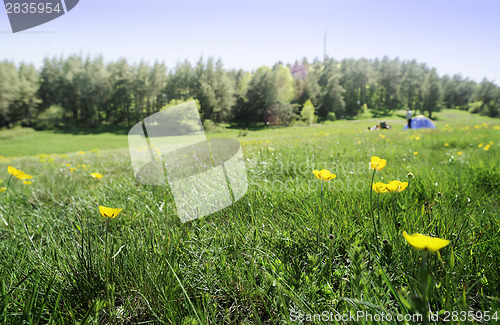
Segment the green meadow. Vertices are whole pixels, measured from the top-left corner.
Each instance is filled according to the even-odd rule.
[[[397,115],[386,118],[393,130],[367,131],[368,127],[380,121],[367,116],[363,119],[289,128],[229,129],[207,136],[235,138],[241,143],[245,160],[249,185],[246,195],[234,204],[214,214],[185,223],[179,221],[169,187],[140,185],[134,178],[127,145],[127,130],[102,130],[98,132],[61,132],[18,129],[0,132],[0,199],[0,324],[261,324],[376,323],[399,324],[425,322],[429,311],[437,316],[428,323],[496,323],[500,317],[500,222],[499,213],[500,169],[500,120],[452,110],[435,113],[437,129],[402,130],[405,120]],[[434,252],[413,248],[402,235],[403,231],[449,240],[449,244]],[[400,192],[376,193],[371,186],[372,176],[375,182],[407,181],[409,185]],[[99,206],[123,209],[114,219],[101,216]],[[374,171],[368,166],[373,155],[388,161],[383,169]],[[327,182],[316,178],[312,171],[326,169],[337,176]],[[10,165],[34,177],[22,181],[7,172]],[[91,177],[91,173],[100,173],[102,178]]]

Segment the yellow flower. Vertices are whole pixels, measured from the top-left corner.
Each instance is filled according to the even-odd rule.
[[[66,165],[67,167],[71,167],[71,164],[67,163]]]
[[[378,193],[384,193],[388,192],[387,187],[386,189],[386,184],[382,182],[379,182],[372,184],[372,189]]]
[[[336,175],[325,169],[324,169],[320,171],[316,170],[313,171],[314,175],[319,179],[323,181],[328,181],[334,178],[336,178]]]
[[[99,206],[99,210],[100,214],[104,217],[115,218],[123,209],[114,208],[110,208],[102,206]]]
[[[418,152],[415,152],[412,154],[417,155],[418,155]]]
[[[376,156],[372,156],[371,158],[370,165],[371,169],[374,169],[379,171],[383,169],[386,165],[387,163],[385,159],[382,159]]]
[[[77,152],[77,154],[81,155],[85,155],[86,153],[85,152],[80,150],[80,151]]]
[[[449,143],[445,143],[444,146],[447,147],[449,146]]]
[[[8,166],[8,173],[21,180],[31,179],[34,177],[30,175],[25,173],[22,171],[15,168],[11,166]]]
[[[386,185],[387,191],[393,192],[398,191],[396,192],[401,192],[406,189],[407,185],[408,187],[408,182],[402,182],[398,180],[395,180],[390,182]]]
[[[458,154],[456,155],[460,155],[464,154],[460,151],[456,153]]]
[[[420,140],[420,137],[418,136],[414,139],[419,140]]]
[[[1,189],[0,187],[0,192],[3,192],[7,190],[5,189],[7,188],[3,187]]]
[[[380,134],[379,135],[381,138],[385,138],[386,136],[382,134]]]
[[[99,173],[95,172],[90,174],[92,175],[91,176],[95,178],[99,178],[97,179],[103,178],[103,175]]]
[[[14,177],[18,177],[20,175],[24,174],[24,172],[15,168],[16,167],[8,166],[8,173],[14,176]]]
[[[488,151],[490,149],[490,145],[486,145],[484,148],[485,151]]]
[[[27,185],[33,184],[31,183],[33,182],[24,180],[23,183]]]
[[[451,241],[443,239],[431,237],[417,233],[410,235],[407,234],[406,231],[403,231],[403,235],[407,242],[413,247],[419,250],[423,250],[431,252],[435,252],[448,245]]]
[[[479,148],[483,147],[483,144],[481,142],[478,146]]]

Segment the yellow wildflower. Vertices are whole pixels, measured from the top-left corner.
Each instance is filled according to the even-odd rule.
[[[437,238],[430,237],[422,234],[417,233],[410,235],[407,234],[406,231],[403,231],[403,235],[407,242],[414,248],[419,250],[423,250],[431,252],[435,252],[448,245],[451,241],[445,239]]]
[[[387,188],[385,183],[381,182],[377,182],[377,183],[372,184],[372,188],[375,192],[380,193],[384,193],[388,192]]]
[[[100,214],[104,217],[115,218],[123,209],[114,208],[110,208],[102,206],[99,206],[99,210]]]
[[[402,182],[398,180],[395,180],[390,182],[386,185],[387,191],[393,192],[398,191],[396,192],[401,192],[406,189],[407,185],[408,187],[408,182]]]
[[[370,168],[376,170],[380,171],[381,170],[386,166],[387,162],[385,159],[382,159],[376,156],[372,156],[371,159],[370,164]]]
[[[325,169],[324,169],[320,171],[316,170],[313,171],[314,175],[319,179],[323,181],[328,181],[332,179],[336,178],[336,175]]]

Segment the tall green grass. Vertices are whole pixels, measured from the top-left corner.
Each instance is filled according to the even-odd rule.
[[[47,155],[18,158],[4,157],[0,163],[0,188],[8,183],[7,165],[11,165],[35,176],[32,185],[11,181],[8,191],[0,193],[0,323],[121,324],[153,323],[164,324],[265,324],[291,323],[302,315],[307,324],[307,314],[363,312],[381,315],[413,314],[425,310],[440,312],[443,320],[447,311],[498,311],[500,286],[500,222],[498,208],[500,183],[499,158],[499,122],[495,120],[457,121],[442,119],[435,130],[391,130],[384,132],[365,132],[367,122],[338,122],[327,125],[255,131],[235,131],[215,135],[235,137],[242,143],[249,181],[248,193],[235,204],[209,216],[183,224],[179,222],[169,188],[138,185],[135,180],[126,148],[88,152],[93,146],[72,147],[70,151],[84,150],[83,154],[44,151]],[[394,203],[389,193],[373,194],[374,213],[379,226],[374,230],[369,201],[371,174],[368,164],[373,154],[387,160],[387,166],[375,174],[375,181],[407,180],[408,171],[415,175],[407,189],[394,197]],[[438,253],[427,255],[428,286],[422,287],[422,252],[413,250],[400,234],[404,230],[448,239],[452,242]],[[105,250],[106,220],[99,215],[98,205],[124,209],[109,225],[110,275],[107,299]],[[312,170],[325,168],[336,174],[337,178],[325,183],[322,208],[320,200],[320,181],[314,177]],[[100,172],[105,178],[93,179],[90,172]],[[317,246],[318,224],[321,220],[320,245]],[[483,146],[493,141],[488,152]],[[373,323],[359,318],[357,323]]]

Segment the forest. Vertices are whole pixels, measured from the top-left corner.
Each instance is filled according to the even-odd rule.
[[[140,120],[168,106],[191,99],[197,100],[202,118],[207,123],[239,125],[286,125],[342,119],[354,119],[368,109],[376,116],[388,115],[394,110],[408,107],[432,118],[432,112],[448,108],[459,109],[492,117],[498,116],[500,111],[500,87],[493,81],[483,79],[480,83],[463,77],[459,74],[439,76],[436,69],[414,60],[406,61],[397,58],[336,60],[331,58],[309,62],[306,58],[289,65],[279,62],[270,67],[262,66],[252,72],[239,69],[225,69],[222,60],[200,58],[195,65],[186,60],[171,68],[160,62],[131,64],[125,59],[107,63],[102,56],[92,58],[74,55],[64,58],[46,58],[39,69],[29,64],[15,64],[9,61],[0,62],[0,128],[10,128],[18,125],[40,129],[52,129],[77,126],[90,127],[105,125],[131,126]]]

